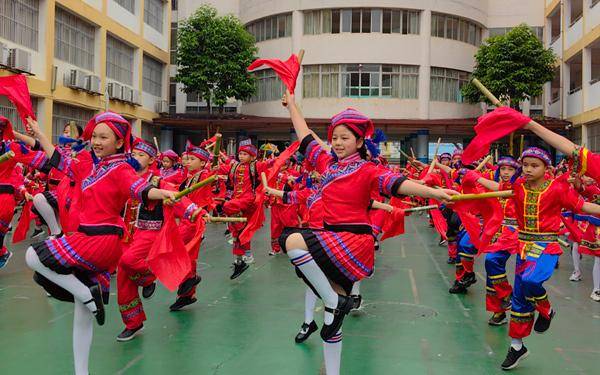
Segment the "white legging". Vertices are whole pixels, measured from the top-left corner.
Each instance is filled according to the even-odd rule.
[[[94,317],[92,312],[96,310],[96,306],[94,302],[86,303],[92,299],[90,289],[72,274],[64,275],[55,272],[43,265],[34,249],[30,246],[26,252],[25,260],[28,266],[48,279],[71,293],[74,297],[73,343],[74,366],[76,375],[88,375],[89,354],[91,346],[93,334],[93,323]]]
[[[56,235],[60,234],[61,230],[60,226],[57,219],[57,214],[50,204],[48,202],[44,194],[38,192],[33,198],[33,204],[36,209],[40,215],[44,220],[48,226],[51,235]]]

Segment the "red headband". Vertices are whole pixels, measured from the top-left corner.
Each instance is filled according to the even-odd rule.
[[[131,126],[129,122],[117,113],[111,112],[104,112],[93,117],[86,125],[83,135],[83,140],[90,140],[96,126],[101,123],[105,123],[115,134],[118,139],[124,139],[124,152],[131,152]]]

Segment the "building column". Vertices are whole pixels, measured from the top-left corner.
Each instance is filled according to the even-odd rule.
[[[418,160],[424,163],[429,163],[429,130],[425,129],[417,131],[417,146],[416,155]]]
[[[430,65],[431,21],[431,10],[424,10],[421,13],[420,25],[421,23],[420,36],[421,55],[420,58],[418,97],[419,103],[419,119],[429,119],[430,87],[431,66]]]
[[[161,149],[161,151],[165,151],[169,149],[173,149],[173,130],[169,128],[161,128],[160,140],[160,144],[159,145]]]
[[[291,53],[297,54],[302,48],[302,42],[304,22],[303,20],[304,16],[303,12],[295,9],[292,13],[292,49]],[[295,95],[296,101],[301,101],[303,93],[302,91],[303,83],[303,78],[302,74],[298,74]]]
[[[582,49],[582,104],[581,113],[584,113],[588,108],[589,94],[590,88],[590,84],[592,72],[592,62],[591,49],[588,47]]]

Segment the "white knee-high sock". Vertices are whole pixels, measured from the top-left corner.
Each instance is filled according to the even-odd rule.
[[[516,338],[512,338],[511,341],[511,347],[518,351],[523,347],[523,340],[521,339]]]
[[[36,271],[51,281],[70,292],[74,297],[77,300],[83,303],[87,302],[93,298],[88,287],[84,284],[72,274],[62,275],[51,270],[42,264],[37,254],[33,248],[29,247],[26,252],[25,260],[27,264],[32,270]],[[92,302],[85,304],[85,307],[92,312],[96,311],[96,304]]]
[[[578,250],[579,246],[579,244],[575,242],[574,242],[572,246],[572,255],[574,271],[581,272],[580,269],[580,254]]]
[[[340,329],[333,338],[323,342],[324,355],[325,367],[327,375],[338,375],[340,374],[342,346],[342,332]]]
[[[593,270],[593,286],[594,290],[600,290],[600,257],[595,257],[594,261]]]
[[[75,375],[88,375],[89,354],[92,342],[93,332],[93,322],[94,318],[92,314],[82,302],[75,300],[73,330],[73,351],[74,359]]]
[[[310,324],[314,319],[314,311],[316,303],[316,302],[318,298],[314,293],[310,287],[306,287],[305,298],[305,320],[304,320],[306,324]]]
[[[54,209],[51,207],[46,198],[43,194],[39,193],[33,197],[33,204],[48,226],[51,235],[57,235],[61,233],[61,229],[58,223]]]
[[[352,289],[350,294],[353,295],[360,295],[360,281],[358,281],[353,284]]]
[[[293,249],[286,252],[294,265],[299,268],[304,275],[310,282],[319,294],[326,307],[333,308],[337,308],[338,298],[338,294],[333,289],[328,279],[313,259],[311,255],[308,251],[301,249]],[[326,312],[324,314],[324,323],[328,325],[333,322],[333,314]]]

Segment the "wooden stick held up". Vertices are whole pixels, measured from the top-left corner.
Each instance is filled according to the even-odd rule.
[[[200,188],[210,184],[216,180],[216,175],[213,175],[209,177],[192,185],[189,187],[175,194],[175,199],[178,200],[187,195]],[[167,199],[162,202],[166,203],[169,203],[170,199]]]
[[[491,155],[488,155],[476,168],[476,169],[474,170],[479,171],[485,167],[488,162],[492,159]]]
[[[436,162],[440,145],[441,143],[441,137],[439,137],[435,149],[434,155],[431,163],[428,170],[428,174],[431,174],[433,170],[435,167]]]
[[[247,222],[247,218],[245,217],[218,217],[208,216],[204,218],[206,222],[216,223],[218,222],[222,223],[241,222]]]
[[[494,106],[498,107],[502,106],[502,104],[484,85],[476,78],[472,78],[472,82],[492,103]]]
[[[513,196],[513,190],[505,190],[503,191],[489,192],[477,194],[463,194],[451,196],[451,201],[456,202],[456,201],[471,200],[483,199],[490,198],[507,198]]]
[[[153,137],[154,144],[158,152],[160,152],[159,144],[156,137]]]

